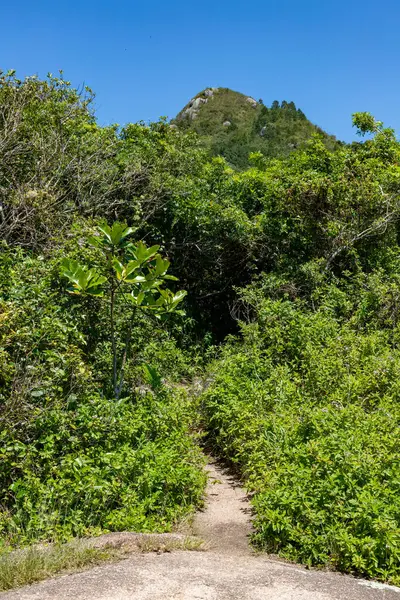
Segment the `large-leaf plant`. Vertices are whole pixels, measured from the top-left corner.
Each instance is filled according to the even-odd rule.
[[[167,280],[178,280],[167,272],[171,263],[159,254],[159,245],[149,247],[141,241],[135,243],[130,240],[133,229],[122,223],[116,222],[111,226],[105,223],[98,226],[96,234],[89,238],[89,243],[100,249],[105,258],[104,269],[94,268],[81,264],[77,260],[63,259],[61,266],[61,273],[69,282],[67,290],[70,294],[94,296],[106,299],[109,305],[110,333],[112,352],[112,382],[115,398],[119,399],[124,383],[124,371],[130,348],[131,332],[137,311],[149,313],[157,319],[163,319],[167,315],[173,313],[185,314],[177,308],[187,293],[182,290],[175,293],[165,286]],[[128,317],[129,325],[126,332],[117,332],[118,321],[116,311],[122,309]],[[120,356],[117,347],[117,333],[125,333],[125,344]]]

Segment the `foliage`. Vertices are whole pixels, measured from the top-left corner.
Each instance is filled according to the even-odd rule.
[[[62,263],[62,275],[71,282],[68,290],[71,294],[101,297],[108,295],[110,321],[109,325],[112,351],[112,385],[115,397],[119,399],[124,385],[124,369],[130,353],[132,331],[137,311],[148,312],[157,319],[177,311],[176,308],[186,295],[185,290],[174,293],[163,286],[166,280],[176,280],[177,278],[167,274],[170,263],[162,258],[158,252],[159,246],[148,247],[142,242],[134,244],[127,239],[134,230],[116,221],[111,227],[104,223],[98,227],[97,235],[90,238],[91,243],[102,251],[105,262],[102,275],[96,269],[83,266],[75,260],[64,259]],[[128,324],[124,333],[126,335],[122,357],[118,362],[116,325],[120,322],[117,313],[118,309],[122,311],[124,318]],[[184,315],[183,310],[178,313]]]
[[[164,389],[153,395],[150,391],[135,400],[123,399],[114,403],[93,394],[76,402],[71,396],[64,408],[59,406],[36,412],[29,425],[31,440],[22,432],[6,426],[2,430],[2,488],[7,485],[3,498],[4,508],[0,517],[1,535],[10,543],[40,539],[63,539],[103,530],[168,531],[178,518],[187,514],[200,500],[204,478],[199,469],[200,456],[187,432],[188,422],[188,406],[181,395],[169,393]]]
[[[2,108],[0,116],[0,197],[1,207],[0,234],[6,241],[29,247],[37,247],[46,242],[56,228],[61,231],[70,224],[73,213],[91,214],[102,206],[108,205],[108,210],[116,206],[120,185],[117,165],[110,160],[115,155],[118,142],[115,127],[100,128],[96,123],[90,107],[93,100],[93,94],[88,87],[80,93],[73,89],[68,81],[51,75],[43,81],[34,76],[21,80],[12,72],[0,74],[0,103]]]
[[[343,570],[399,583],[399,515],[398,394],[400,298],[400,146],[393,131],[367,113],[355,113],[352,121],[364,140],[341,145],[309,123],[293,103],[255,104],[228,90],[218,89],[192,122],[98,126],[91,109],[92,92],[77,92],[61,77],[18,79],[13,71],[0,77],[0,233],[2,240],[0,255],[0,536],[5,544],[57,538],[109,529],[165,530],[200,503],[204,482],[197,442],[199,399],[188,399],[183,382],[200,373],[209,357],[215,357],[206,372],[210,385],[201,398],[203,425],[215,450],[238,466],[254,495],[256,545],[310,564],[329,564]],[[185,316],[174,309],[183,296],[175,291],[175,277],[187,292]]]
[[[341,570],[399,583],[400,540],[399,535],[399,475],[400,455],[397,441],[400,423],[398,370],[400,366],[400,354],[397,346],[398,330],[376,329],[370,316],[366,324],[360,317],[370,295],[368,290],[346,310],[354,314],[350,321],[336,316],[342,309],[340,290],[331,287],[317,311],[307,310],[302,302],[279,299],[268,299],[253,289],[244,295],[256,312],[255,321],[243,326],[243,343],[231,342],[211,369],[213,382],[203,397],[205,416],[212,442],[221,454],[235,463],[246,477],[248,488],[254,495],[253,501],[256,512],[254,542],[263,549],[310,565],[329,564]]]
[[[39,539],[61,539],[106,530],[168,531],[178,519],[186,515],[200,502],[204,483],[201,455],[190,432],[195,414],[184,391],[169,389],[162,383],[154,390],[143,382],[141,361],[146,361],[164,377],[167,373],[163,368],[164,354],[172,351],[179,357],[179,352],[165,332],[142,316],[132,329],[133,358],[126,365],[126,386],[123,398],[112,401],[105,393],[109,376],[110,341],[107,309],[90,296],[79,302],[64,293],[64,284],[58,274],[60,259],[69,250],[65,247],[51,258],[31,257],[20,250],[3,250],[1,257],[2,300],[0,333],[2,341],[0,415],[0,488],[1,492],[0,535],[6,545],[29,542]],[[82,258],[99,256],[97,249],[77,246]],[[153,355],[150,342],[158,340],[158,356]]]
[[[6,73],[0,72],[0,236],[8,242],[37,250],[54,242],[54,235],[66,234],[76,216],[103,217],[109,220],[121,219],[146,221],[156,206],[163,203],[169,181],[195,170],[200,154],[196,149],[198,144],[193,135],[181,135],[162,122],[147,126],[143,124],[131,124],[122,129],[115,125],[100,127],[96,122],[92,108],[94,94],[88,87],[78,92],[62,75],[56,77],[51,74],[43,81],[34,76],[20,80],[13,70]]]
[[[330,564],[340,569],[398,583],[400,553],[398,488],[399,472],[398,433],[399,423],[398,396],[399,340],[397,299],[399,266],[398,226],[399,218],[399,145],[392,130],[362,114],[355,116],[354,123],[362,131],[375,131],[375,135],[364,143],[343,147],[332,153],[316,137],[286,161],[257,161],[257,166],[233,178],[242,193],[234,195],[258,231],[251,250],[259,273],[253,272],[252,282],[233,302],[231,313],[243,321],[241,338],[225,347],[219,359],[212,365],[209,377],[214,380],[203,398],[205,423],[211,443],[224,457],[237,464],[254,496],[256,514],[254,542],[264,549],[313,565]]]
[[[382,129],[382,122],[376,121],[374,117],[370,113],[364,112],[365,113],[358,112],[360,113],[354,113],[353,118],[353,125],[357,128],[359,135],[364,135],[367,133],[375,133]]]

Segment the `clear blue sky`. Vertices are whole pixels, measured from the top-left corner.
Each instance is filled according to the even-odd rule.
[[[102,123],[156,120],[161,115],[173,117],[193,95],[207,86],[228,87],[264,100],[267,105],[275,99],[293,100],[313,122],[342,139],[354,139],[350,116],[352,112],[368,110],[400,133],[400,0],[251,0],[189,0],[183,1],[73,0],[4,0],[1,4],[0,69],[16,68],[20,76],[37,73],[40,77],[63,68],[65,76],[77,86],[83,82],[95,89],[98,120]]]

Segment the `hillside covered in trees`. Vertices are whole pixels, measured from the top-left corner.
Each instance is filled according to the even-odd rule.
[[[234,465],[252,494],[255,513],[253,542],[259,549],[310,565],[321,565],[400,584],[400,453],[399,445],[400,293],[400,147],[394,132],[365,112],[352,116],[361,141],[342,145],[310,124],[293,105],[256,106],[230,91],[218,91],[243,108],[242,121],[235,121],[238,111],[222,112],[216,102],[199,103],[201,112],[190,122],[182,113],[177,121],[100,127],[92,111],[92,91],[79,92],[61,77],[18,79],[14,72],[0,74],[0,552],[39,541],[61,540],[108,531],[169,531],[201,505],[205,482],[201,443]],[[193,391],[190,383],[196,376],[207,383]]]
[[[313,134],[318,133],[328,149],[334,149],[338,144],[334,136],[329,135],[309,121],[301,110],[296,108],[294,102],[274,101],[270,107],[265,106],[261,98],[258,102],[253,98],[226,88],[207,88],[190,100],[174,120],[174,124],[184,130],[194,130],[201,138],[206,148],[215,156],[221,155],[234,167],[241,169],[251,166],[251,153],[262,152],[264,156],[273,157],[287,156],[296,149],[303,147]]]

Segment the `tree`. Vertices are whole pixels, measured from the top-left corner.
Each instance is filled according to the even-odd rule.
[[[383,123],[380,121],[376,121],[372,114],[368,112],[357,112],[352,115],[353,126],[357,128],[358,135],[363,136],[367,133],[376,133],[382,130]]]
[[[69,282],[68,292],[75,295],[87,295],[106,299],[109,306],[110,339],[112,350],[112,382],[113,392],[116,399],[120,397],[124,382],[124,370],[129,354],[132,328],[137,312],[141,311],[151,315],[158,320],[174,312],[185,313],[175,310],[187,293],[182,290],[175,293],[164,287],[166,280],[178,280],[174,276],[166,274],[171,263],[158,253],[159,245],[148,247],[142,242],[134,243],[127,238],[133,233],[133,229],[119,222],[115,222],[111,227],[104,223],[98,227],[96,236],[89,238],[89,243],[99,249],[105,258],[104,269],[91,268],[74,260],[66,259],[62,262],[61,269],[62,274]],[[118,311],[123,311],[128,323],[127,331],[119,331],[119,337],[125,337],[122,352],[118,351],[117,340]]]

